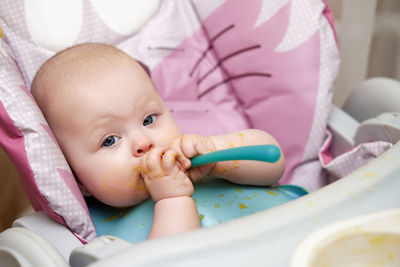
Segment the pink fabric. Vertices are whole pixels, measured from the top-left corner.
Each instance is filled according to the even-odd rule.
[[[24,177],[21,182],[32,206],[35,210],[42,210],[54,220],[63,225],[66,225],[64,219],[53,211],[50,207],[47,202],[41,194],[37,194],[38,190],[37,186],[25,152],[24,137],[15,126],[13,121],[9,116],[2,103],[0,101],[0,127],[3,128],[0,132],[0,138],[1,146],[3,147],[14,163],[21,177]]]
[[[71,192],[73,194],[80,204],[85,211],[88,216],[90,216],[90,214],[88,208],[80,190],[78,185],[77,184],[74,176],[71,172],[70,170],[66,170],[58,168],[57,170],[60,175],[63,179],[66,185],[67,185]],[[59,145],[55,137],[50,128],[47,124],[41,124],[41,125],[45,130],[51,138],[55,144],[59,147]]]
[[[63,169],[57,169],[57,170],[64,181],[67,185],[71,192],[73,194],[80,204],[85,211],[88,216],[90,216],[90,214],[85,201],[79,188],[75,180],[75,178],[71,172]]]
[[[329,164],[333,159],[334,158],[330,151],[330,149],[332,141],[332,134],[328,129],[327,133],[327,137],[325,141],[320,150],[320,155],[319,153],[320,159],[324,165]]]
[[[19,172],[24,189],[35,210],[42,210],[52,219],[74,231],[76,235],[91,239],[96,235],[87,207],[71,173],[67,175],[68,166],[59,148],[36,103],[21,77],[20,69],[6,43],[0,38],[0,139],[0,143],[16,166]],[[72,215],[80,216],[79,220],[71,219]],[[72,204],[63,207],[64,203]]]
[[[91,240],[86,240],[77,234],[78,233],[72,232],[75,237],[84,245],[85,245]]]
[[[372,160],[383,154],[383,153],[391,148],[393,144],[387,142],[379,141],[374,142],[363,143],[344,153],[326,164],[321,161],[323,167],[329,174],[330,183],[338,180],[350,174],[361,167],[365,165]]]
[[[219,83],[225,79],[225,75],[220,68],[214,68],[217,63],[217,59],[213,52],[207,52],[210,44],[206,32],[200,29],[191,36],[183,41],[170,55],[165,58],[151,70],[151,77],[156,87],[171,110],[174,117],[184,133],[193,133],[205,135],[214,135],[248,128],[249,125],[238,102],[229,85],[225,84],[220,85],[217,90],[213,90],[212,94],[201,95],[206,90],[212,86]],[[211,69],[215,69],[207,75],[206,79],[201,80],[203,74]],[[196,64],[200,59],[202,64]]]
[[[53,141],[55,145],[56,144],[59,148],[59,145],[56,139],[49,126],[46,124],[41,123],[40,125],[42,126],[42,127],[47,133]]]
[[[249,127],[246,121],[243,117],[240,117],[240,113],[227,109],[223,109],[214,103],[203,101],[166,101],[166,103],[182,132],[188,134],[198,134],[203,136],[216,135],[241,129],[245,129]],[[237,118],[235,123],[228,119],[233,119]]]
[[[28,89],[25,85],[21,85],[20,87],[31,99],[31,100],[35,102],[35,101],[32,95]]]
[[[279,183],[289,183],[293,175],[294,169],[302,157],[308,138],[313,118],[318,86],[319,62],[319,37],[317,33],[309,40],[289,51],[277,53],[274,50],[284,36],[288,24],[290,12],[290,2],[280,10],[269,20],[255,29],[251,28],[254,23],[255,15],[247,17],[235,15],[243,21],[237,22],[240,33],[237,37],[223,39],[215,46],[222,58],[223,47],[229,47],[233,51],[244,45],[234,39],[250,40],[262,46],[253,53],[248,53],[246,58],[234,58],[223,67],[229,71],[229,75],[239,75],[244,72],[262,72],[271,74],[270,78],[261,77],[233,80],[232,85],[245,110],[246,115],[249,119],[251,127],[265,130],[271,133],[280,143],[286,158],[286,171]],[[240,11],[241,1],[230,2],[232,6],[225,11],[228,18]],[[221,21],[221,16],[216,15],[205,21],[206,25],[214,25]],[[254,6],[254,14],[258,11],[259,6]],[[253,5],[257,1],[252,1]]]
[[[246,2],[246,14],[242,13],[242,1],[234,0],[225,2],[203,21],[204,27],[188,38],[165,59],[152,70],[152,79],[165,99],[194,100],[215,103],[217,107],[214,114],[216,118],[206,123],[210,133],[225,133],[229,131],[243,129],[247,127],[263,129],[271,133],[281,145],[286,157],[286,173],[279,183],[290,183],[294,170],[301,158],[308,140],[314,114],[318,89],[319,69],[319,32],[315,33],[309,40],[286,52],[275,52],[274,50],[285,35],[289,20],[291,4],[287,4],[270,19],[257,27],[253,27],[263,1],[257,0]],[[204,123],[194,123],[189,126],[192,133],[204,133]],[[191,112],[180,116],[176,121],[185,121],[184,126],[190,120]],[[231,56],[239,51],[243,51],[239,56]],[[223,127],[223,123],[237,127]],[[234,17],[234,22],[228,19]],[[248,75],[238,79],[242,75]]]

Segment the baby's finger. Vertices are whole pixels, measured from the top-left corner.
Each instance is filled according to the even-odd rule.
[[[159,171],[161,168],[161,160],[163,156],[167,149],[166,147],[158,147],[151,150],[145,155],[146,157],[146,165],[145,165],[151,173],[152,172]]]
[[[214,149],[213,143],[206,138],[200,136],[194,135],[189,135],[184,137],[186,137],[187,138],[183,138],[181,143],[181,147],[183,152],[187,158],[192,158],[195,156],[209,153],[213,151]]]
[[[161,161],[161,165],[163,169],[168,170],[172,170],[176,165],[176,159],[178,156],[177,152],[171,148],[164,153]]]
[[[199,154],[197,152],[196,150],[196,146],[198,145],[198,138],[200,137],[193,135],[186,135],[182,137],[181,142],[181,149],[183,153],[186,158],[191,158]]]
[[[190,168],[191,166],[191,160],[183,155],[184,154],[178,153],[177,158],[176,156],[176,160],[180,165],[181,167],[186,170]]]

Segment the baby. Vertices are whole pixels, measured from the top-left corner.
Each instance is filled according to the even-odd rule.
[[[285,162],[283,155],[276,163],[269,163],[253,161],[229,161],[210,164],[191,169],[191,157],[227,148],[247,145],[268,144],[278,145],[274,138],[264,131],[252,129],[218,136],[205,137],[194,135],[183,135],[144,69],[133,58],[114,47],[102,44],[87,43],[75,46],[58,53],[47,61],[38,71],[33,81],[31,91],[51,128],[67,160],[74,172],[86,195],[92,195],[106,204],[116,207],[125,207],[138,204],[150,197],[155,201],[154,218],[149,238],[165,236],[183,232],[200,227],[200,222],[193,196],[193,182],[204,176],[222,178],[238,184],[271,185],[277,182],[283,174]]]

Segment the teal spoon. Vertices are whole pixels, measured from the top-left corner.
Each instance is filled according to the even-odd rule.
[[[253,146],[247,146],[225,149],[194,157],[191,160],[191,167],[195,167],[207,164],[221,161],[238,160],[251,160],[262,161],[266,162],[273,163],[279,160],[280,156],[280,150],[277,146],[273,145],[255,145]]]

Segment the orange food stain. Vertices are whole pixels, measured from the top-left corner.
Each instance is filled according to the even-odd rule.
[[[247,209],[248,208],[245,204],[239,203],[238,204],[240,209]]]
[[[180,142],[182,138],[182,137],[183,136],[179,135],[174,138],[176,139],[174,139],[170,142],[170,146],[172,146],[176,144],[177,142],[181,143]]]
[[[143,172],[148,175],[150,174],[150,170],[147,168],[143,168],[145,169],[140,168],[140,172]]]
[[[373,172],[368,172],[370,173],[365,173],[360,177],[362,178],[375,176],[377,174]]]
[[[160,178],[164,177],[164,173],[163,170],[160,169],[159,173],[158,174],[155,178]]]
[[[207,182],[206,177],[202,177],[201,179],[200,177],[199,183],[205,184]]]
[[[274,192],[267,190],[265,190],[265,192],[271,195],[277,196],[278,194]]]
[[[227,171],[227,168],[217,168],[216,171],[218,173],[223,173]]]
[[[240,193],[244,193],[243,192],[240,188],[236,188],[236,191]]]
[[[106,222],[112,221],[118,218],[120,216],[117,215],[113,215],[115,216],[112,216],[108,218],[107,218],[103,221]]]
[[[107,191],[108,189],[107,185],[103,184],[102,183],[102,187],[104,191]]]
[[[103,183],[102,186],[103,190],[108,193],[112,195],[113,194],[115,194],[115,192],[113,188],[111,186],[111,188],[105,183]]]
[[[129,211],[128,209],[127,209],[123,209],[125,210],[122,210],[118,213],[120,214],[115,215],[105,219],[104,222],[107,222],[112,221],[116,219],[121,218],[121,219],[127,216],[125,215],[128,215]]]
[[[138,180],[134,180],[128,184],[129,187],[138,191],[142,190],[146,189],[145,188],[142,183]]]
[[[383,154],[383,157],[388,160],[392,160],[392,158],[386,154]]]
[[[242,133],[240,133],[238,134],[242,142],[244,142],[244,134]]]
[[[202,222],[203,218],[204,220],[205,215],[201,214],[199,214],[200,222]]]
[[[135,188],[135,181],[131,181],[131,182],[127,184],[128,186],[129,187],[133,189]]]
[[[385,237],[386,236],[380,235],[378,235],[378,236],[370,238],[369,241],[371,245],[378,245],[382,243],[384,241]]]
[[[140,166],[136,166],[132,168],[132,172],[133,171],[137,172],[140,171],[141,167],[140,169]]]
[[[135,188],[138,190],[144,190],[145,188],[145,186],[143,186],[143,183],[138,183],[137,187]]]

